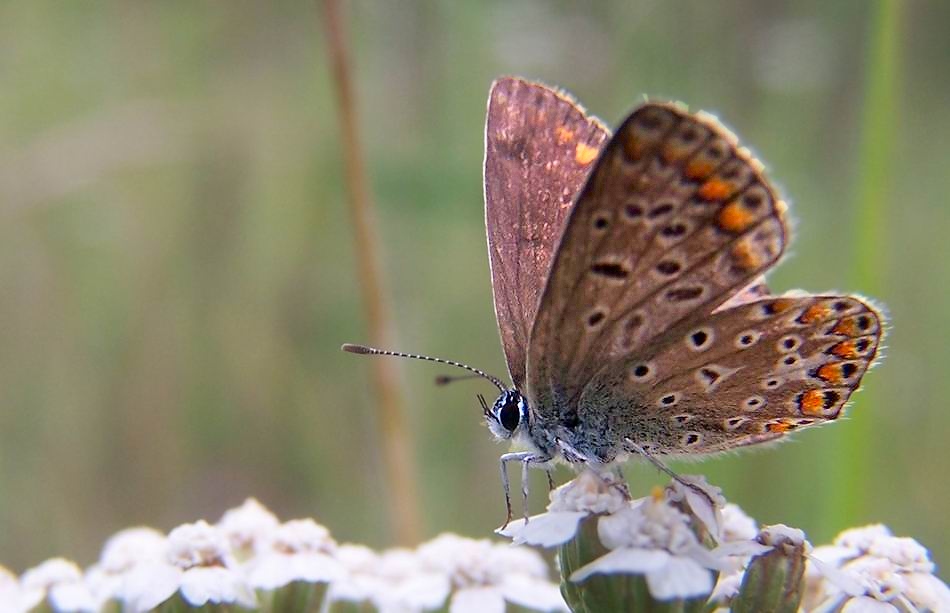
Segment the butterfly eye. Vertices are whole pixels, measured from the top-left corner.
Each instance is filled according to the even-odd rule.
[[[497,416],[500,423],[507,431],[512,432],[517,428],[520,422],[521,414],[520,404],[516,396],[511,396],[498,411]]]
[[[520,424],[526,407],[522,395],[515,390],[506,390],[496,401],[489,414],[489,425],[494,433],[501,438],[509,438]]]

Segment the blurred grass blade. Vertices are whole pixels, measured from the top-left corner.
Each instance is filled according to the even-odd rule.
[[[372,210],[368,183],[361,153],[356,112],[357,108],[347,53],[346,35],[337,0],[323,0],[323,14],[327,46],[338,104],[348,201],[353,227],[359,279],[370,341],[377,346],[388,347],[391,337],[388,306],[384,298],[377,249],[379,242]],[[417,477],[411,433],[393,362],[388,360],[373,360],[369,365],[373,374],[373,383],[376,393],[385,472],[389,488],[388,500],[396,539],[400,544],[413,544],[419,541],[421,531]]]
[[[864,103],[861,122],[861,142],[852,210],[854,229],[851,286],[872,296],[884,295],[882,279],[886,264],[881,246],[886,243],[885,231],[888,206],[892,196],[897,126],[897,98],[899,90],[900,40],[900,3],[896,0],[878,0],[872,15],[866,61]],[[862,407],[862,414],[842,429],[841,446],[835,450],[835,460],[827,462],[830,486],[824,515],[830,524],[838,528],[851,524],[875,506],[866,496],[875,490],[874,475],[866,469],[875,450],[871,442],[875,431],[868,409],[875,397],[863,393],[858,400]]]

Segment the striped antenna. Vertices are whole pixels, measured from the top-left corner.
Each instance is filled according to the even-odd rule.
[[[376,355],[408,358],[433,362],[452,366],[467,370],[475,375],[485,379],[489,381],[493,384],[502,392],[506,391],[507,387],[497,378],[473,367],[455,361],[422,355],[391,351],[374,348],[362,345],[345,343],[341,348],[344,351],[357,354],[366,355]]]

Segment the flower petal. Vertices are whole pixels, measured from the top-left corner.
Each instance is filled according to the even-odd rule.
[[[184,571],[181,581],[181,594],[186,602],[194,606],[201,606],[207,604],[224,604],[233,603],[246,607],[257,607],[257,602],[254,592],[246,582],[235,573],[229,569],[218,567],[202,567],[198,566]]]
[[[898,613],[899,609],[893,605],[886,602],[881,602],[870,597],[859,597],[849,600],[841,609],[841,613]]]
[[[119,590],[119,596],[125,605],[125,610],[134,613],[151,610],[172,596],[179,589],[182,571],[178,568],[169,564],[158,562],[146,562],[135,566],[132,570],[125,574],[123,582]]]
[[[452,599],[449,609],[450,613],[504,613],[506,608],[504,599],[497,588],[486,587],[468,588],[457,590]]]
[[[667,551],[632,548],[620,548],[612,551],[582,567],[573,573],[569,579],[573,582],[580,582],[594,574],[628,573],[635,574],[642,574],[661,569],[668,563],[672,557]]]
[[[864,594],[866,590],[863,584],[850,574],[832,566],[814,557],[808,557],[808,560],[818,572],[822,576],[830,583],[842,591],[850,596],[858,596]]]
[[[567,607],[557,585],[547,581],[521,575],[514,575],[506,578],[501,588],[505,600],[529,610],[555,611],[566,611]]]
[[[679,557],[671,557],[669,561],[663,568],[647,573],[646,578],[650,592],[656,599],[665,600],[677,598],[687,598],[707,595],[712,591],[713,585],[712,573],[691,559]]]
[[[504,531],[498,533],[511,537],[515,545],[526,544],[544,547],[553,547],[564,543],[574,537],[579,521],[589,514],[580,510],[572,512],[554,512],[546,513],[533,517],[525,524],[522,519],[519,525],[512,524]]]

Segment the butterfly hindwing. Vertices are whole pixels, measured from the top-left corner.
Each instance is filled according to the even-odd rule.
[[[776,438],[789,431],[836,419],[878,353],[882,331],[881,318],[875,308],[853,296],[773,296],[718,311],[677,337],[669,336],[649,350],[605,364],[580,400],[580,404],[616,407],[616,422],[610,426],[617,440],[629,439],[657,454],[698,454],[715,452]],[[610,395],[599,392],[598,382],[612,381]],[[584,397],[588,392],[598,397]]]
[[[496,317],[510,374],[517,388],[525,382],[525,367],[528,339],[550,263],[569,211],[609,133],[596,119],[589,117],[567,96],[542,85],[515,78],[501,78],[492,85],[486,124],[485,190],[486,222]]]
[[[611,139],[585,185],[568,220],[535,320],[528,355],[528,392],[539,419],[553,429],[560,423],[569,427],[585,419],[579,413],[604,411],[596,394],[609,382],[594,380],[605,364],[644,353],[700,322],[771,267],[780,258],[786,243],[785,207],[762,174],[762,167],[714,118],[690,114],[677,105],[648,103],[635,110]],[[583,390],[592,405],[578,405]]]

